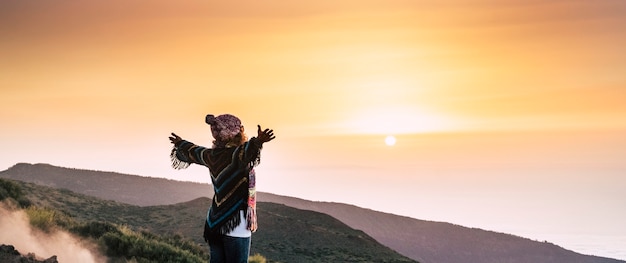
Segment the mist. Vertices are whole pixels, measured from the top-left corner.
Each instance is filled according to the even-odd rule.
[[[24,211],[7,209],[3,204],[0,204],[0,244],[12,245],[23,255],[33,252],[38,259],[46,259],[56,255],[59,262],[68,263],[76,262],[85,263],[102,263],[106,262],[106,258],[96,251],[96,245],[95,244],[80,240],[69,233],[65,231],[57,230],[51,230],[50,234],[31,227],[28,217]]]

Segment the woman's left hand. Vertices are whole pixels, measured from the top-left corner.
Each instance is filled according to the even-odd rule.
[[[262,143],[268,142],[270,141],[274,139],[275,139],[275,137],[272,129],[268,129],[262,130],[260,125],[257,125],[258,129],[257,134],[258,132],[257,139]]]

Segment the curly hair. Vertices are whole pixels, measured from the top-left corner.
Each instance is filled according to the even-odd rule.
[[[236,147],[242,145],[247,141],[247,137],[243,131],[242,131],[235,136],[229,140],[225,141],[214,140],[213,143],[214,148],[227,148]]]

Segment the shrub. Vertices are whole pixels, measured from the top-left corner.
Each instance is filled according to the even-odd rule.
[[[16,200],[23,195],[22,191],[19,185],[16,183],[12,181],[0,178],[0,201],[5,199],[7,198],[11,198]]]
[[[266,258],[261,255],[257,253],[252,256],[249,257],[249,263],[265,263],[267,262]]]
[[[32,202],[25,197],[21,188],[18,184],[10,180],[0,178],[0,201],[10,198],[15,200],[21,208],[26,208],[32,205]]]
[[[47,208],[41,208],[34,206],[30,206],[24,210],[28,216],[31,225],[45,232],[48,232],[56,227],[61,227],[66,229],[70,227],[75,223],[69,217],[55,210]]]
[[[156,235],[149,233],[141,233],[135,232],[126,227],[118,227],[116,231],[109,231],[100,237],[100,241],[106,248],[106,255],[114,257],[121,257],[138,262],[177,262],[184,263],[205,262],[206,255],[193,253],[187,250],[182,249],[178,246],[169,243]]]
[[[166,236],[157,235],[147,231],[134,231],[126,226],[121,226],[109,223],[93,221],[76,226],[71,229],[72,232],[83,237],[92,238],[99,241],[102,250],[107,256],[120,259],[120,262],[135,262],[139,263],[148,262],[182,262],[180,263],[206,262],[207,254],[201,247],[189,241],[183,239],[180,235]]]
[[[91,238],[98,239],[108,232],[118,233],[120,232],[115,225],[110,223],[95,221],[90,222],[86,223],[73,227],[70,231],[74,233],[83,237],[87,237]]]

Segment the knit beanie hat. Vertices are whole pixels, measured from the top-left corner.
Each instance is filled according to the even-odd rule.
[[[230,140],[242,131],[242,125],[240,119],[235,116],[230,114],[226,114],[220,115],[216,117],[210,114],[206,116],[206,123],[211,126],[212,135],[216,141],[225,142]]]

